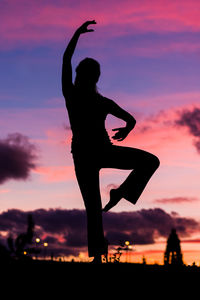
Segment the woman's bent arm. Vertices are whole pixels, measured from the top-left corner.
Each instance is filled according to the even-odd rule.
[[[116,140],[121,141],[125,139],[130,132],[135,126],[136,122],[135,118],[133,116],[123,109],[112,100],[108,100],[110,101],[110,114],[111,114],[120,119],[121,119],[126,122],[126,126],[125,127],[117,128],[113,129],[113,131],[117,131],[113,137],[112,138]]]

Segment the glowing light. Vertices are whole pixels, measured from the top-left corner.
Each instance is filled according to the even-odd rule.
[[[45,241],[43,245],[45,246],[43,247],[45,247],[49,246],[48,245],[47,241],[46,243]]]
[[[128,242],[127,240],[125,243],[126,246],[129,246],[130,244],[129,240]]]
[[[36,238],[35,240],[37,244],[38,243],[40,242],[40,238]]]

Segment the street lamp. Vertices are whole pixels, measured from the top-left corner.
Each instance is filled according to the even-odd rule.
[[[37,244],[40,242],[40,238],[36,238],[35,240]]]
[[[131,252],[132,247],[133,246],[131,246],[129,241],[125,241],[125,244],[126,248],[125,246],[126,254],[126,262],[128,262],[129,258],[129,249]]]
[[[46,256],[47,255],[47,251],[48,243],[46,242],[43,243],[44,249],[44,260]]]
[[[36,239],[35,237],[36,247],[36,252],[35,255],[36,253],[35,257],[37,261],[38,257],[39,249],[38,249],[40,241],[41,241],[39,237],[37,237]]]

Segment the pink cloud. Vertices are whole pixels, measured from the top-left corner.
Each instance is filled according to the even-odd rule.
[[[10,190],[8,189],[1,189],[0,192],[0,194],[5,194],[10,192]]]
[[[180,111],[183,111],[183,109],[189,109],[191,110],[199,105],[189,104],[188,105],[175,107],[146,117],[145,116],[138,121],[135,128],[123,142],[118,142],[117,145],[128,146],[133,147],[145,150],[153,153],[159,157],[161,161],[161,166],[168,166],[173,167],[178,166],[191,167],[198,170],[197,162],[200,158],[194,146],[193,138],[186,128],[177,126],[176,121],[180,116]],[[111,135],[111,132],[108,133]]]
[[[199,199],[188,197],[176,197],[172,198],[168,198],[158,199],[154,200],[155,203],[162,204],[175,204],[190,203],[194,201],[196,201]]]
[[[111,1],[97,1],[92,3],[87,0],[83,2],[79,1],[77,3],[57,1],[53,4],[31,1],[27,4],[26,0],[14,1],[9,0],[0,5],[1,19],[1,26],[0,30],[1,38],[1,47],[6,48],[28,43],[36,44],[40,43],[60,41],[72,34],[73,29],[87,19],[96,19],[99,25],[96,27],[97,34],[94,40],[98,41],[101,37],[101,41],[114,36],[121,36],[128,33],[133,35],[137,32],[172,32],[199,31],[200,27],[200,21],[198,11],[200,7],[200,3],[194,0],[188,1],[172,1],[164,0],[166,1],[155,0],[150,2],[146,0],[132,2],[127,0]],[[172,46],[179,48],[180,44]]]
[[[59,182],[65,182],[68,180],[74,180],[75,176],[74,174],[74,170],[73,166],[46,166],[42,167],[37,167],[35,171],[33,172],[41,176],[42,180],[43,181],[48,183]]]

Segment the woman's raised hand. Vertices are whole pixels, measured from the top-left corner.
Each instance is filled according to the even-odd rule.
[[[95,30],[93,29],[88,29],[87,27],[92,24],[96,24],[96,21],[94,20],[90,21],[87,21],[80,26],[77,30],[78,33],[81,34],[89,32],[93,32]]]

